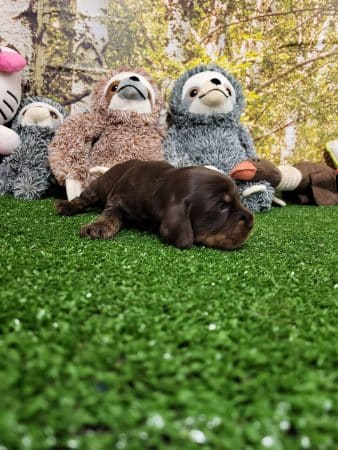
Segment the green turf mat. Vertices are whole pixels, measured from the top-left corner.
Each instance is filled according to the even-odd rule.
[[[255,231],[242,250],[227,253],[202,247],[184,251],[165,245],[156,236],[125,229],[112,241],[91,241],[79,237],[79,227],[96,216],[92,213],[66,218],[56,216],[51,199],[29,202],[2,196],[0,200],[1,249],[0,303],[0,449],[149,450],[216,450],[297,449],[332,450],[338,448],[338,257],[338,207],[311,207],[289,206],[256,216]]]

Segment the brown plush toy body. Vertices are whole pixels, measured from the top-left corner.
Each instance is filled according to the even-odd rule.
[[[163,159],[162,141],[165,135],[159,124],[160,111],[163,104],[161,97],[156,87],[148,75],[141,69],[121,68],[112,72],[100,80],[95,87],[92,98],[92,111],[69,117],[59,129],[49,147],[49,160],[52,171],[60,184],[66,186],[68,200],[80,195],[81,191],[96,177],[89,170],[96,166],[110,167],[127,160],[136,158],[145,160],[158,159]]]
[[[243,162],[236,166],[230,174],[233,179],[237,180],[268,181],[277,190],[282,191],[284,199],[292,203],[314,205],[334,205],[338,203],[337,180],[337,172],[324,164],[314,163],[305,161],[296,164],[292,166],[286,165],[277,166],[270,161],[257,159],[251,159]]]

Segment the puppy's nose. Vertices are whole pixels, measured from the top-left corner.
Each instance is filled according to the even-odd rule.
[[[239,219],[240,220],[244,221],[248,228],[251,229],[252,229],[254,220],[253,215],[249,212],[243,212],[245,211],[241,212]]]
[[[220,80],[216,78],[212,78],[210,81],[214,84],[216,85],[220,85],[221,83],[221,81]]]
[[[128,79],[135,81],[140,81],[140,79],[136,76],[132,76]]]

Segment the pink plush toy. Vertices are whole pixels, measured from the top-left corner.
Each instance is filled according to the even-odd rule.
[[[20,104],[21,98],[21,70],[26,66],[26,61],[24,57],[8,47],[0,47],[0,158],[10,154],[20,145],[20,139],[16,132],[10,129],[7,124],[13,119],[16,114]]]

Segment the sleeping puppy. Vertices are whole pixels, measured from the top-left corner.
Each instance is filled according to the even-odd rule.
[[[152,161],[131,160],[114,166],[93,182],[76,198],[71,201],[61,200],[56,203],[56,209],[60,214],[68,216],[83,213],[89,206],[100,205],[104,207],[103,212],[96,221],[82,227],[80,235],[96,239],[108,239],[114,237],[122,226],[134,226],[156,232],[167,242],[181,249],[189,248],[195,243],[224,250],[236,249],[244,243],[253,225],[253,216],[240,202],[233,182],[222,174],[201,166],[192,166],[177,169],[165,161]]]

